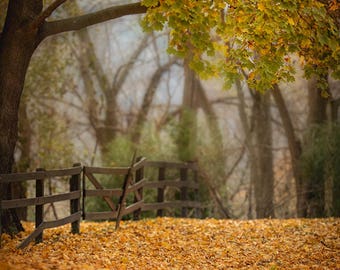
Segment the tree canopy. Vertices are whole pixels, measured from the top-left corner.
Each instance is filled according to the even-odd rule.
[[[327,75],[331,69],[334,77],[340,77],[340,60],[339,29],[334,14],[340,10],[340,4],[336,1],[328,1],[326,5],[320,1],[308,0],[258,0],[250,1],[234,0],[226,1],[222,0],[206,1],[145,0],[141,3],[149,8],[143,22],[143,28],[148,29],[161,30],[167,27],[171,29],[168,52],[181,56],[189,56],[191,60],[191,67],[204,77],[220,75],[225,79],[226,87],[230,87],[235,80],[245,76],[249,86],[261,91],[271,89],[273,85],[281,81],[294,81],[294,62],[291,57],[297,54],[308,78],[315,74],[319,79],[320,86],[325,86]]]

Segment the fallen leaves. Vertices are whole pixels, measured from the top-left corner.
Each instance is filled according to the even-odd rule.
[[[23,250],[18,250],[14,247],[21,242],[33,229],[33,224],[25,223],[26,232],[12,239],[4,234],[2,241],[3,246],[0,250],[0,269],[145,269],[243,269],[340,269],[340,219],[327,219],[253,220],[249,221],[208,219],[204,220],[168,218],[157,218],[138,221],[123,222],[119,231],[114,231],[115,222],[105,222],[101,223],[85,222],[81,223],[81,235],[73,235],[69,233],[71,227],[65,226],[44,231],[44,242],[37,245],[31,244]]]

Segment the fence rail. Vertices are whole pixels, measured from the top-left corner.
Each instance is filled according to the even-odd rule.
[[[160,209],[175,208],[180,208],[184,207],[189,208],[200,208],[202,207],[200,203],[199,202],[189,201],[171,201],[173,202],[168,202],[152,203],[144,204],[142,208],[143,211],[156,210]]]
[[[3,200],[2,203],[2,208],[5,209],[17,208],[21,207],[25,207],[33,205],[42,205],[46,204],[51,203],[68,200],[77,199],[81,198],[81,190],[76,190],[78,191],[74,191],[67,193],[54,195],[50,195],[42,197],[29,198],[25,199],[21,199]]]
[[[17,173],[5,174],[1,174],[1,182],[4,183],[12,183],[25,181],[32,180],[48,178],[53,177],[59,177],[76,175],[81,173],[82,171],[82,167],[80,166],[74,166],[76,167],[66,169],[54,170],[44,171],[44,170],[28,173]]]
[[[117,167],[111,168],[82,166],[78,163],[71,168],[58,170],[49,170],[39,169],[35,172],[25,173],[4,174],[0,175],[0,214],[2,215],[4,210],[22,207],[35,206],[35,229],[17,248],[22,248],[28,245],[32,241],[41,242],[43,238],[43,230],[60,226],[71,223],[71,233],[79,233],[79,229],[80,219],[89,220],[96,220],[119,219],[117,210],[120,206],[120,216],[133,214],[134,219],[140,219],[142,211],[157,211],[157,216],[164,216],[164,209],[180,208],[182,216],[186,216],[189,208],[195,209],[195,217],[199,216],[199,212],[202,206],[197,197],[199,185],[197,179],[197,167],[196,163],[184,163],[160,161],[148,161],[144,158],[140,158],[130,167]],[[124,201],[120,204],[114,202],[113,197],[120,198],[123,194],[123,188],[104,188],[99,179],[98,175],[128,176],[132,178],[125,190],[125,195],[133,194],[133,202],[128,205]],[[4,199],[5,193],[3,189],[4,185],[12,184],[24,181],[31,181],[35,181],[36,194],[34,198],[10,199]],[[43,214],[43,205],[70,200],[70,215],[64,218],[51,221],[44,221]],[[69,177],[69,191],[61,194],[49,195],[44,195],[44,181],[52,177]],[[109,207],[110,211],[96,212],[92,212],[86,211],[85,204],[85,200],[89,197],[101,197]],[[180,190],[180,200],[172,201],[165,201],[165,189],[169,187]],[[157,202],[144,202],[144,189],[157,189]],[[157,181],[148,181],[144,174],[146,168],[158,171],[158,177]],[[169,179],[165,176],[168,170],[178,170],[179,178]],[[191,201],[188,196],[188,189],[194,190],[195,198]],[[188,178],[188,172],[191,171],[193,176],[191,181]],[[94,188],[87,188],[90,182]]]

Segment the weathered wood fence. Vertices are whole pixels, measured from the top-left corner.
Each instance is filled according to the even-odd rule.
[[[131,177],[133,177],[132,185],[129,185],[127,189],[127,195],[133,193],[135,198],[134,203],[128,206],[124,202],[124,205],[120,206],[122,209],[122,216],[135,212],[143,208],[143,187],[146,183],[146,179],[144,179],[143,170],[146,161],[143,157],[133,164],[131,168],[127,167],[103,168],[104,167],[91,167],[85,166],[83,170],[83,182],[82,186],[83,190],[83,220],[94,220],[117,219],[117,210],[119,206],[113,202],[113,197],[119,198],[123,192],[122,187],[118,188],[104,189],[99,180],[98,181],[98,176],[103,175],[124,176],[128,173],[130,168]],[[85,210],[85,200],[89,197],[102,197],[110,209],[110,211],[100,212],[89,212]],[[96,189],[88,189],[87,184],[88,180]]]
[[[79,233],[79,224],[82,213],[80,209],[80,205],[81,193],[80,184],[82,169],[81,164],[76,164],[71,168],[67,169],[46,171],[43,169],[37,169],[37,171],[32,173],[25,173],[3,174],[1,175],[0,182],[1,193],[4,193],[3,187],[5,183],[9,184],[26,181],[35,181],[35,198],[24,198],[20,199],[4,200],[1,197],[0,208],[0,213],[2,214],[3,209],[9,209],[22,207],[26,207],[31,205],[35,206],[35,231],[18,246],[20,248],[27,246],[34,238],[37,243],[42,241],[44,228],[45,229],[61,226],[70,223],[72,224],[72,233]],[[52,203],[66,200],[70,200],[70,215],[64,218],[51,221],[44,221],[43,216],[43,208],[44,204]],[[44,195],[44,180],[51,177],[66,177],[70,177],[69,185],[70,187],[70,191],[66,193],[54,195]]]
[[[79,233],[80,220],[100,220],[117,219],[117,210],[120,206],[120,216],[132,214],[134,219],[140,219],[142,211],[157,211],[156,216],[162,216],[165,214],[164,210],[167,209],[177,208],[181,209],[181,216],[185,218],[188,214],[188,209],[193,209],[195,217],[200,217],[200,213],[202,206],[197,197],[199,185],[197,178],[197,163],[182,163],[170,162],[148,161],[144,158],[140,158],[130,167],[116,167],[110,168],[82,166],[80,164],[76,164],[71,168],[59,170],[51,170],[37,169],[36,172],[28,173],[22,173],[4,174],[0,175],[0,215],[4,210],[35,205],[35,229],[17,248],[22,248],[28,245],[30,241],[41,242],[43,238],[43,231],[46,229],[60,226],[71,223],[71,233]],[[122,187],[116,188],[104,188],[100,181],[100,176],[106,175],[117,176],[125,176],[129,173],[128,177],[132,177],[130,184],[127,188],[126,195],[132,194],[133,198],[133,203],[130,199],[129,206],[125,200],[120,205],[112,199],[121,197],[123,193]],[[24,181],[35,181],[35,197],[18,199],[5,200],[3,186],[6,184],[19,183]],[[51,203],[70,200],[70,215],[63,218],[51,221],[44,221],[43,212],[43,206]],[[52,177],[69,177],[69,192],[53,195],[44,195],[44,181]],[[92,197],[102,197],[111,211],[97,212],[92,212],[86,211],[85,204],[85,199]],[[167,187],[172,188],[176,188],[180,190],[180,200],[172,201],[165,201],[164,191]],[[145,203],[143,198],[145,189],[157,189],[157,201]],[[157,170],[158,179],[151,181],[145,178],[144,173],[145,169],[150,169]],[[178,170],[179,179],[168,179],[166,176],[166,170]],[[192,190],[193,196],[189,197],[189,190]],[[189,171],[191,176],[191,180],[188,179]]]
[[[157,202],[153,203],[144,203],[142,210],[144,211],[157,210],[157,216],[164,216],[164,210],[168,208],[181,208],[181,216],[185,218],[188,214],[188,209],[191,208],[195,210],[194,217],[200,217],[200,213],[202,206],[198,199],[198,191],[199,187],[198,180],[198,172],[197,163],[162,162],[156,161],[146,161],[145,168],[153,168],[158,170],[158,179],[153,181],[147,181],[143,187],[145,189],[150,188],[157,189]],[[165,201],[164,192],[167,187],[178,188],[180,189],[180,200],[176,201]],[[165,173],[169,170],[179,170],[179,179],[168,179]],[[192,199],[189,198],[189,189],[193,190],[194,198]],[[191,179],[189,179],[189,171],[192,175]]]

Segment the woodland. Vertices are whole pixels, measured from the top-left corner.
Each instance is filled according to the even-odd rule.
[[[134,1],[0,0],[0,128],[0,175],[19,172],[32,172],[38,168],[53,169],[70,167],[77,161],[84,165],[108,167],[126,166],[135,151],[149,160],[196,162],[200,168],[198,197],[204,206],[203,220],[167,218],[157,218],[152,214],[137,222],[124,221],[122,230],[117,232],[120,263],[128,269],[138,262],[127,256],[139,247],[127,247],[127,242],[135,244],[130,238],[152,233],[160,234],[158,243],[165,253],[175,250],[184,268],[187,249],[175,241],[168,229],[178,230],[173,235],[183,234],[178,228],[193,227],[197,231],[188,233],[202,237],[200,244],[193,243],[198,254],[205,242],[215,243],[215,251],[203,248],[195,265],[195,253],[189,258],[195,270],[203,259],[207,270],[226,266],[225,251],[230,255],[230,267],[253,267],[276,269],[289,267],[288,257],[294,254],[294,237],[300,237],[297,269],[304,264],[303,258],[315,254],[305,265],[316,268],[323,260],[325,268],[338,268],[340,199],[340,7],[338,0],[229,0],[198,1],[152,0]],[[30,232],[35,210],[29,207],[1,211],[1,221],[5,250],[0,251],[0,268],[11,269],[32,250],[34,256],[45,258],[46,245],[56,245],[65,260],[72,257],[69,242],[96,232],[112,236],[106,223],[88,223],[80,236],[64,236],[63,228],[52,230],[47,242],[20,252],[13,249],[17,240]],[[33,185],[1,184],[0,200],[35,197]],[[277,259],[260,254],[241,262],[236,260],[238,247],[246,254],[252,254],[261,243],[270,242],[267,248],[277,247]],[[56,219],[67,214],[65,203],[44,205],[45,219]],[[45,182],[45,191],[50,194],[67,189],[67,184],[52,178]],[[104,210],[106,206],[97,200],[92,200],[85,206],[94,211]],[[53,269],[43,263],[39,267],[32,257],[31,269]],[[164,196],[170,200],[178,195],[174,190],[166,190]],[[170,254],[164,268],[171,267],[177,257]],[[215,240],[228,232],[230,240]],[[177,211],[169,210],[165,215],[177,217]],[[103,185],[110,186],[112,180],[102,178]],[[99,267],[112,269],[108,263],[101,263]],[[155,193],[147,193],[146,198],[155,198]],[[5,263],[5,256],[11,256],[11,262]],[[153,262],[157,265],[158,253]]]

